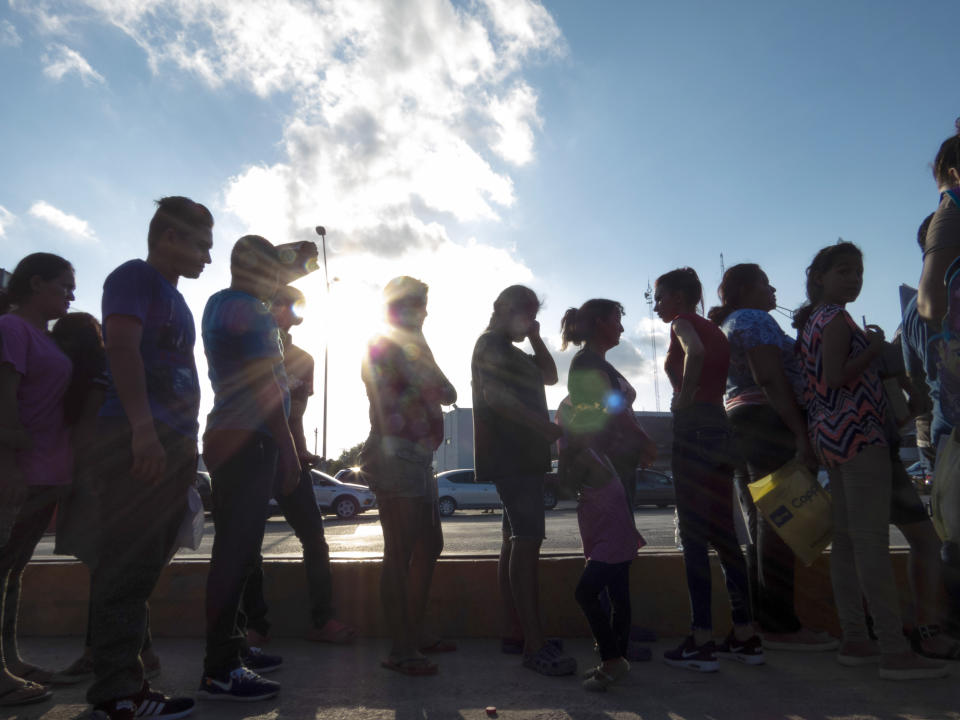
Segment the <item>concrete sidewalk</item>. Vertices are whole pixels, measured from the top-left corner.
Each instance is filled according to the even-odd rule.
[[[347,647],[322,646],[298,640],[278,639],[268,649],[285,657],[285,668],[269,676],[284,684],[280,699],[257,703],[199,703],[194,716],[211,720],[253,718],[292,720],[328,718],[420,720],[445,718],[486,719],[486,706],[497,707],[495,718],[525,720],[536,718],[676,720],[718,719],[849,720],[960,720],[960,663],[955,664],[948,679],[901,683],[878,680],[875,668],[847,668],[837,665],[832,654],[767,653],[767,664],[758,668],[724,662],[719,673],[704,674],[668,667],[659,660],[662,651],[674,644],[674,640],[655,643],[653,662],[635,663],[628,680],[603,695],[583,691],[578,677],[546,678],[522,668],[519,657],[501,655],[496,640],[461,639],[458,652],[435,656],[442,669],[436,677],[408,678],[379,667],[387,646],[385,640],[369,639]],[[158,639],[155,643],[164,671],[152,684],[166,692],[191,694],[198,684],[203,650],[201,639]],[[31,707],[0,711],[0,718],[63,720],[85,717],[84,687],[55,689],[54,701]],[[29,661],[51,668],[66,666],[80,651],[80,638],[22,638],[21,652]],[[583,671],[597,662],[589,640],[566,640],[567,650],[576,657]]]

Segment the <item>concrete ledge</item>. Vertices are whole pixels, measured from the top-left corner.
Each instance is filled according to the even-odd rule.
[[[428,615],[439,632],[452,637],[497,637],[500,633],[497,558],[467,559],[441,559],[435,571]],[[90,576],[85,566],[77,562],[43,561],[29,564],[25,571],[20,612],[20,632],[25,635],[56,636],[85,634]],[[680,636],[689,630],[689,608],[682,557],[678,552],[642,552],[630,568],[633,622],[655,630],[660,636]],[[175,561],[165,570],[151,600],[152,632],[159,637],[196,637],[204,635],[204,603],[208,561]],[[385,636],[379,597],[380,560],[332,561],[335,604],[339,617],[359,628],[365,637]],[[589,628],[572,595],[584,564],[581,557],[543,558],[540,583],[546,633],[564,637],[589,637]],[[267,559],[263,565],[273,634],[280,637],[303,635],[309,616],[304,573],[299,559]],[[797,610],[804,623],[838,632],[829,574],[828,553],[810,568],[797,566]],[[714,625],[718,635],[729,627],[729,608],[717,559],[712,557]],[[904,609],[910,601],[906,570],[907,551],[892,551],[892,558]]]

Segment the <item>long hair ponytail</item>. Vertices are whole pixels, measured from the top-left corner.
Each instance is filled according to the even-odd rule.
[[[718,326],[722,324],[730,314],[742,307],[743,297],[755,288],[762,282],[764,274],[759,265],[754,263],[742,263],[730,267],[725,272],[718,288],[718,294],[721,304],[713,307],[707,312],[707,317]]]

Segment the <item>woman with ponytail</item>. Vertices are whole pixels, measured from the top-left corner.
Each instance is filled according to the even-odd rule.
[[[567,429],[574,446],[590,447],[611,461],[623,486],[631,513],[634,505],[637,466],[651,464],[655,458],[656,447],[636,421],[632,406],[636,398],[636,391],[622,374],[606,360],[607,352],[618,345],[623,331],[621,320],[624,310],[620,302],[604,299],[590,299],[579,308],[568,308],[561,321],[561,351],[571,345],[582,346],[571,361],[568,380],[569,399],[575,411],[575,424]]]
[[[807,304],[796,313],[794,321],[800,332],[799,343],[808,396],[807,416],[811,441],[821,463],[828,468],[832,498],[834,532],[830,562],[834,596],[842,631],[842,641],[837,658],[841,665],[854,666],[879,663],[880,678],[906,680],[947,676],[947,665],[915,655],[903,634],[898,594],[889,554],[889,529],[893,471],[885,421],[887,404],[874,361],[883,351],[883,332],[875,325],[861,329],[845,310],[846,304],[856,300],[862,287],[863,269],[862,253],[856,245],[842,241],[818,251],[807,271]],[[861,597],[866,596],[880,645],[870,639]]]
[[[751,542],[747,545],[747,563],[753,608],[760,626],[765,647],[778,650],[821,651],[836,649],[838,642],[827,634],[804,628],[796,615],[794,597],[795,555],[758,510],[747,487],[795,458],[812,469],[818,466],[808,437],[805,415],[802,409],[804,384],[794,339],[787,336],[770,314],[776,306],[776,291],[758,264],[737,264],[724,273],[718,292],[722,304],[709,310],[708,317],[721,328],[730,345],[730,366],[726,382],[725,405],[736,445],[743,461],[734,478],[741,505],[747,516]]]
[[[74,269],[64,258],[47,253],[34,253],[21,260],[12,274],[6,293],[11,310],[0,318],[0,504],[0,652],[0,706],[13,706],[41,701],[51,696],[41,683],[49,681],[52,674],[26,662],[19,655],[16,632],[22,573],[51,519],[62,487],[71,482],[73,461],[63,403],[71,375],[71,363],[47,332],[47,323],[65,315],[74,296]]]
[[[765,663],[761,640],[754,631],[745,561],[733,525],[733,473],[737,463],[732,450],[731,433],[723,403],[730,357],[729,343],[718,327],[695,311],[702,306],[702,286],[694,269],[682,268],[664,274],[656,280],[654,311],[671,329],[665,369],[674,391],[672,406],[674,418],[672,462],[680,538],[682,543],[692,614],[691,633],[680,646],[663,654],[666,664],[706,672],[718,670],[717,655],[752,665]],[[732,613],[733,629],[718,648],[713,641],[711,603],[711,579],[708,552],[709,544],[716,550],[723,570]]]

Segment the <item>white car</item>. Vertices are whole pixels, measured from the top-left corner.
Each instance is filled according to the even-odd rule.
[[[367,487],[360,485],[342,482],[318,470],[311,470],[310,474],[313,482],[313,490],[317,503],[321,510],[335,513],[340,518],[344,519],[351,518],[360,513],[374,508],[376,504],[374,493]]]

